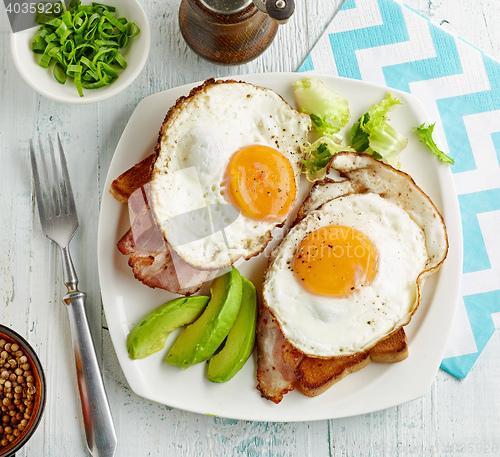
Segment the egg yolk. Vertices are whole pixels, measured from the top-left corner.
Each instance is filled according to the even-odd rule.
[[[227,169],[227,175],[226,188],[233,203],[247,216],[261,220],[267,218],[276,219],[287,215],[294,203],[296,195],[296,187],[294,170],[288,159],[280,152],[270,147],[261,145],[254,145],[240,150],[233,155]]]
[[[362,233],[355,229],[343,226],[327,226],[314,231],[309,234],[302,240],[297,249],[293,261],[293,270],[300,283],[309,291],[319,294],[333,296],[345,296],[361,286],[370,284],[377,272],[377,252],[371,241]]]

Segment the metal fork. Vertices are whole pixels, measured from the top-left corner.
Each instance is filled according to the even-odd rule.
[[[78,219],[66,161],[61,141],[58,134],[59,168],[51,139],[49,136],[50,154],[50,165],[52,169],[52,179],[50,179],[46,160],[40,138],[39,141],[40,157],[38,166],[33,143],[30,139],[30,152],[37,204],[43,233],[61,248],[65,284],[69,292],[63,297],[63,302],[67,305],[76,364],[77,378],[82,408],[87,445],[92,455],[96,457],[114,457],[117,444],[117,439],[112,418],[85,311],[85,302],[86,294],[77,289],[78,279],[70,256],[69,243],[78,227]]]

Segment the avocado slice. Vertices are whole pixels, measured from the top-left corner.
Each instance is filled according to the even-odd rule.
[[[257,310],[257,299],[255,287],[248,279],[242,277],[242,301],[239,313],[235,322],[227,337],[225,344],[220,352],[211,357],[209,362],[207,376],[210,381],[221,383],[229,380],[243,367],[253,350],[256,334]]]
[[[130,333],[127,339],[127,350],[131,359],[139,359],[144,358],[160,350],[164,347],[167,338],[172,331],[181,326],[194,322],[202,313],[211,297],[203,296],[193,296],[174,299],[160,306],[152,311],[135,326]]]
[[[182,367],[187,367],[206,360],[215,352],[225,339],[236,319],[240,308],[242,297],[242,281],[238,270],[233,267],[229,272],[214,279],[210,286],[211,298],[203,314],[193,323],[184,329],[171,348],[165,360],[169,364]]]

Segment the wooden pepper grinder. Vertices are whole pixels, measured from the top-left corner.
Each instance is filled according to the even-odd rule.
[[[287,22],[294,10],[294,0],[182,0],[179,12],[179,20],[181,32],[185,40],[194,52],[206,59],[219,64],[234,65],[248,62],[254,59],[264,52],[271,43],[277,33],[278,25]]]

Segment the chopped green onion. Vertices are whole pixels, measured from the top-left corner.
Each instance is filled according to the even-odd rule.
[[[44,53],[39,63],[39,65],[43,67],[44,68],[48,68],[51,61],[51,57],[48,53]]]
[[[101,19],[98,25],[97,29],[101,37],[106,39],[107,38],[111,39],[115,38],[119,36],[119,32],[114,33],[116,29],[108,22],[106,22],[104,17],[101,17]]]
[[[75,16],[73,20],[75,34],[82,34],[86,27],[89,21],[88,14],[84,11],[79,11]]]
[[[127,25],[127,37],[129,38],[133,38],[139,34],[140,33],[140,29],[137,25],[137,24],[130,22],[128,22]]]
[[[103,10],[106,10],[110,12],[115,12],[116,10],[116,8],[112,6],[102,4],[94,2],[93,1],[92,6],[95,8]]]
[[[88,25],[89,29],[95,27],[93,26],[97,26],[100,20],[100,16],[99,14],[94,12],[90,17],[89,19],[89,23]]]
[[[95,9],[91,6],[86,6],[80,5],[78,8],[79,11],[81,12],[92,13],[94,10]]]
[[[48,35],[45,37],[45,41],[48,43],[53,41],[57,39],[57,37],[56,33],[51,33],[53,34]]]
[[[117,51],[115,57],[114,62],[116,62],[120,67],[125,68],[126,68],[127,64],[126,60],[123,57],[120,53],[120,52]]]
[[[107,61],[108,58],[110,62],[114,58],[116,50],[112,48],[108,48],[110,49],[105,49],[100,51],[93,57],[92,61],[95,65],[99,61]],[[108,55],[111,54],[111,56]]]
[[[76,34],[74,37],[74,43],[77,45],[84,44],[86,42],[86,38],[81,34]]]
[[[60,37],[60,41],[62,45],[73,31],[72,29],[67,27],[66,23],[63,22],[56,30],[55,33]]]
[[[90,5],[81,5],[81,0],[71,0],[68,9],[61,0],[60,14],[37,14],[37,23],[41,25],[30,45],[33,53],[42,55],[38,64],[46,69],[53,63],[52,75],[61,84],[65,84],[68,77],[72,78],[80,96],[83,97],[83,89],[95,89],[107,86],[119,77],[119,70],[126,68],[127,62],[119,50],[127,46],[130,40],[140,33],[140,28],[135,24],[122,17],[117,18],[112,15],[117,8],[94,2]]]
[[[74,75],[74,82],[80,96],[81,97],[83,97],[83,88],[81,78],[81,72],[76,72]]]
[[[119,42],[120,48],[124,48],[128,45],[129,41],[129,37],[125,34],[126,35],[121,35]]]
[[[99,74],[100,79],[104,79],[104,75],[109,75],[112,79],[116,79],[118,76],[118,72],[111,67],[111,66],[104,62],[99,62],[97,66],[98,76]]]
[[[47,45],[47,43],[41,34],[37,34],[34,38],[32,44],[32,51],[35,53],[43,54],[45,49]]]
[[[114,46],[116,43],[112,40],[104,39],[100,39],[94,41],[96,45],[100,48],[103,48],[107,46]]]
[[[94,38],[98,29],[98,25],[96,24],[91,27],[93,28],[88,28],[84,36],[85,40],[90,41],[92,41]]]
[[[86,66],[88,69],[95,70],[95,66],[94,65],[89,59],[84,56],[83,55],[80,59],[80,63]]]
[[[68,40],[64,43],[64,44],[62,48],[63,55],[67,56],[65,57],[70,57],[74,56],[75,50],[75,45],[74,41]]]
[[[54,57],[60,52],[61,48],[56,46],[54,46],[48,51],[48,55],[51,57]]]
[[[68,75],[72,76],[78,73],[81,73],[82,71],[82,67],[81,65],[77,65],[71,64],[73,65],[68,65],[67,70],[66,70]]]
[[[48,22],[53,19],[53,16],[50,15],[45,13],[37,13],[36,16],[36,23],[40,24],[44,24]]]
[[[60,63],[56,63],[53,70],[53,75],[56,80],[61,84],[65,84],[66,80],[67,80],[67,76],[66,72],[64,68]]]
[[[58,18],[54,18],[44,24],[47,26],[53,27],[55,28],[59,27],[62,23],[62,20]]]
[[[111,25],[115,26],[120,32],[125,33],[126,31],[126,27],[119,21],[107,11],[104,11],[104,16],[108,21]]]
[[[82,84],[84,89],[96,89],[104,87],[110,84],[111,80],[109,77],[105,75],[103,79],[101,79],[96,82],[83,82]]]
[[[72,15],[69,11],[65,11],[61,16],[61,18],[63,22],[66,26],[67,28],[71,28],[75,27],[73,25]]]

